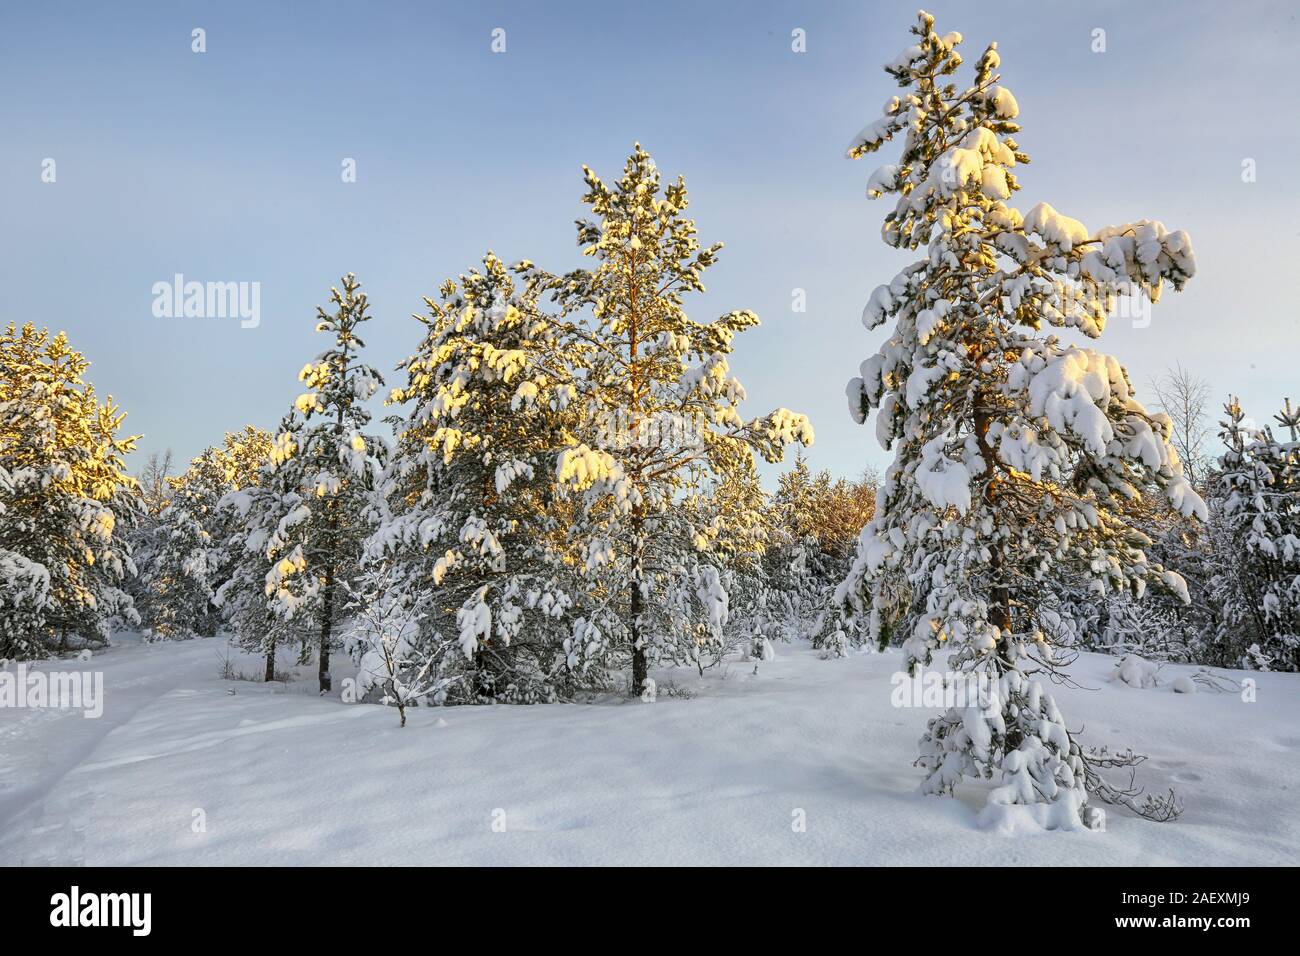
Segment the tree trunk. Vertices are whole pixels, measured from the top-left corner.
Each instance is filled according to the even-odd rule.
[[[320,636],[319,643],[319,667],[318,671],[319,693],[324,694],[330,692],[332,685],[329,669],[330,659],[330,647],[333,618],[334,572],[332,564],[327,565],[322,599]]]
[[[995,666],[999,676],[1013,669],[1012,622],[1009,590],[1005,583],[1003,557],[1000,548],[993,548],[990,569],[993,583],[989,591],[989,622],[1002,630],[996,651]],[[985,487],[983,493],[984,504],[991,510],[995,509],[997,496],[996,485],[995,454],[987,439],[987,433],[992,420],[987,404],[989,397],[981,391],[976,397],[975,431],[980,453],[985,463]],[[1019,725],[1009,720],[1004,744],[1007,752],[1018,749],[1023,738]]]
[[[473,658],[473,681],[472,686],[477,699],[490,701],[496,699],[497,680],[496,675],[491,666],[491,662],[481,646],[475,650]]]
[[[336,563],[339,559],[339,547],[338,540],[339,524],[338,503],[336,498],[330,500],[326,506],[328,511],[326,547],[324,552],[327,556],[322,600],[318,679],[320,694],[329,693],[333,685],[329,671]],[[340,441],[343,434],[344,407],[339,405],[334,430],[335,439]],[[348,346],[344,344],[342,364],[345,378],[348,362]]]
[[[983,501],[990,510],[995,510],[997,497],[996,484],[995,453],[986,438],[992,419],[987,409],[988,397],[982,392],[976,397],[975,431],[980,454],[985,463]],[[999,650],[1000,658],[1004,648],[1009,649],[1009,632],[1013,629],[1008,588],[1003,581],[1003,566],[1001,550],[994,549],[990,563],[990,569],[994,583],[990,590],[989,600],[991,605],[990,622],[1001,628],[1004,634]]]
[[[634,520],[634,538],[636,542],[632,557],[630,579],[630,635],[632,643],[632,695],[639,695],[643,691],[648,675],[647,656],[641,639],[640,618],[642,608],[640,520]]]
[[[647,659],[644,648],[641,644],[638,618],[641,612],[641,594],[639,582],[634,581],[631,586],[631,613],[632,617],[631,628],[631,636],[633,644],[632,659],[632,672],[633,694],[639,694],[643,691],[648,674]]]
[[[641,578],[643,516],[638,505],[632,520],[633,546],[630,580],[630,635],[632,643],[632,695],[640,695],[644,690],[648,674],[647,659],[641,638],[640,617],[642,606]],[[641,380],[641,369],[638,359],[640,334],[639,323],[639,284],[637,280],[637,254],[634,247],[630,256],[628,272],[630,277],[628,307],[627,338],[629,350],[629,435],[638,435],[643,409],[643,388]],[[636,462],[631,469],[632,482],[637,488],[641,485],[641,469],[639,455],[634,455]]]
[[[1005,585],[999,584],[991,588],[989,621],[1000,628],[1002,632],[998,648],[998,660],[999,674],[1011,669],[1011,643],[1012,621],[1008,589]],[[1001,576],[1002,565],[1001,554],[995,551],[990,566],[996,580]]]
[[[267,651],[264,678],[265,682],[271,682],[275,680],[276,641],[273,637]]]

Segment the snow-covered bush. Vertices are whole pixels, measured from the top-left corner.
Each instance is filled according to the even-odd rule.
[[[1120,656],[1133,654],[1152,661],[1185,663],[1193,661],[1195,634],[1187,631],[1176,607],[1148,599],[1138,600],[1126,595],[1113,598],[1106,603],[1106,624],[1096,649]]]
[[[443,676],[443,662],[455,643],[454,639],[440,639],[437,634],[420,628],[424,612],[402,592],[404,577],[394,565],[388,565],[382,573],[369,575],[365,579],[371,590],[363,594],[353,593],[356,612],[346,632],[344,647],[357,665],[357,693],[362,699],[376,693],[380,703],[397,707],[401,727],[406,726],[406,708],[426,703],[443,704],[451,687],[460,678]]]

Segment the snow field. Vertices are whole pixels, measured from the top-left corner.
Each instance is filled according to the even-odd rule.
[[[903,660],[897,651],[824,661],[806,647],[782,645],[775,661],[730,663],[701,677],[687,668],[656,670],[656,703],[607,696],[574,705],[414,708],[400,730],[395,709],[318,697],[307,670],[300,681],[269,685],[218,677],[224,638],[142,646],[120,637],[118,646],[87,661],[59,661],[59,669],[102,668],[106,691],[104,717],[90,721],[71,711],[0,709],[0,863],[116,865],[600,864],[1071,865],[1293,865],[1300,847],[1300,698],[1297,674],[1233,673],[1257,681],[1257,700],[1246,704],[1237,693],[1176,693],[1173,682],[1196,668],[1166,665],[1156,687],[1140,689],[1110,677],[1117,659],[1085,653],[1072,670],[1085,689],[1053,688],[1073,732],[1082,721],[1084,743],[1147,753],[1138,779],[1149,791],[1177,790],[1187,809],[1178,821],[1159,825],[1110,808],[1105,832],[1058,832],[1023,826],[1001,833],[980,828],[986,784],[964,784],[955,799],[919,795],[920,771],[910,767],[930,709],[891,706],[891,678]],[[258,661],[237,657],[236,668],[256,674]]]

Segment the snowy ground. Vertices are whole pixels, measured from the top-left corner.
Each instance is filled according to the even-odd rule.
[[[701,679],[686,670],[661,672],[657,703],[606,699],[592,704],[416,710],[403,730],[393,709],[317,698],[313,679],[273,685],[219,679],[220,638],[149,646],[126,638],[88,663],[60,662],[58,668],[103,670],[107,704],[99,720],[68,711],[0,708],[0,864],[961,864],[971,865],[1294,864],[1300,853],[1300,675],[1258,674],[1258,701],[1245,704],[1237,694],[1175,694],[1168,684],[1194,668],[1166,667],[1155,690],[1105,681],[1115,659],[1085,654],[1073,670],[1092,690],[1059,690],[1056,695],[1071,727],[1086,725],[1085,743],[1132,746],[1151,756],[1138,779],[1155,792],[1174,786],[1187,806],[1182,819],[1158,825],[1112,809],[1106,832],[996,834],[979,829],[976,819],[984,795],[973,785],[956,799],[919,796],[914,746],[930,711],[890,706],[890,677],[901,661],[895,652],[825,662],[805,648],[778,647],[779,659],[754,667],[738,661]],[[688,699],[662,693],[668,682],[695,694]],[[194,832],[200,809],[207,829]],[[795,830],[801,809],[807,831]]]

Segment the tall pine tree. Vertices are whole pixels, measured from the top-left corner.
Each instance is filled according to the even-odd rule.
[[[1057,581],[1082,573],[1096,595],[1122,591],[1140,595],[1148,583],[1183,593],[1182,578],[1147,558],[1148,538],[1124,524],[1122,504],[1137,497],[1160,491],[1175,511],[1204,518],[1205,506],[1182,475],[1167,416],[1145,411],[1117,359],[1064,341],[1058,332],[1098,337],[1121,294],[1157,299],[1165,283],[1180,289],[1196,268],[1188,235],[1148,220],[1093,231],[1042,202],[1023,214],[1007,202],[1018,187],[1013,169],[1029,161],[1016,142],[1018,104],[1000,80],[996,43],[978,59],[971,85],[960,88],[950,80],[961,64],[959,33],[936,34],[931,15],[922,12],[911,32],[915,41],[884,69],[903,90],[852,143],[848,156],[858,158],[901,139],[900,158],[870,176],[868,195],[897,197],[881,231],[887,245],[925,254],[872,294],[862,317],[868,330],[892,321],[890,336],[848,387],[850,409],[859,422],[874,410],[880,445],[895,452],[843,595],[855,611],[904,636],[907,661],[924,666],[942,649],[952,670],[995,679],[993,707],[955,708],[931,721],[920,747],[926,792],[950,792],[964,776],[998,778],[991,805],[1028,804],[1046,826],[1080,826],[1088,791],[1112,797],[1034,674],[1057,669],[1063,661],[1040,614]]]
[[[307,619],[315,623],[320,693],[331,690],[330,654],[346,604],[348,587],[357,576],[364,542],[370,530],[367,519],[374,483],[388,452],[385,441],[364,431],[372,418],[366,404],[383,382],[379,373],[361,361],[360,327],[369,319],[367,298],[351,273],[331,292],[332,314],[318,307],[316,331],[332,337],[332,345],[302,369],[299,377],[306,387],[282,422],[259,484],[227,497],[246,525],[242,537],[247,560],[233,575],[242,582],[228,585],[227,593],[252,593],[249,583],[263,577],[266,605],[261,609],[254,600],[245,602],[239,617],[244,621],[244,642],[268,653],[268,674],[273,668],[275,644],[296,631],[300,638]]]
[[[584,166],[587,190],[583,198],[596,218],[577,222],[582,253],[596,261],[594,267],[554,276],[525,263],[520,267],[535,289],[549,292],[575,329],[568,361],[579,370],[573,400],[582,421],[558,463],[558,478],[574,495],[576,528],[585,539],[583,565],[594,588],[607,593],[601,638],[630,656],[633,690],[644,688],[650,662],[663,657],[678,659],[698,641],[698,633],[675,614],[683,581],[697,577],[710,549],[710,526],[744,526],[743,514],[716,514],[701,521],[704,510],[679,508],[680,501],[701,489],[745,476],[757,455],[776,462],[789,442],[812,443],[813,431],[805,416],[781,409],[746,422],[738,408],[746,394],[727,363],[736,335],[758,324],[758,316],[747,310],[730,312],[711,322],[694,321],[685,310],[685,296],[703,290],[703,274],[716,260],[722,244],[701,248],[693,221],[684,214],[689,200],[682,178],[664,186],[652,158],[637,144],[617,182],[610,186]]]

